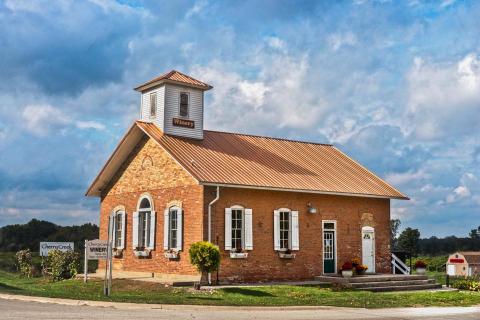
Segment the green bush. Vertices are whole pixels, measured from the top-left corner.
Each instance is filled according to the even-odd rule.
[[[445,272],[445,265],[447,261],[448,257],[449,256],[418,256],[420,257],[413,258],[412,261],[412,267],[418,261],[423,261],[427,266],[427,270],[433,272],[433,271],[438,272]],[[408,266],[409,264],[409,260],[408,258],[406,262]]]
[[[200,242],[193,243],[189,250],[190,261],[202,274],[202,281],[204,281],[206,273],[211,272],[217,270],[220,264],[220,252],[219,247],[209,242],[202,241]]]
[[[478,280],[466,278],[467,279],[462,279],[455,282],[454,282],[452,286],[455,288],[462,290],[476,291],[480,291],[480,281]]]
[[[63,252],[59,250],[53,250],[48,253],[47,267],[50,271],[53,280],[56,281],[73,278],[77,275],[79,266],[79,256],[77,252],[69,251]]]
[[[33,268],[32,257],[31,253],[29,249],[25,249],[27,250],[21,250],[17,252],[15,256],[18,270],[20,271],[22,275],[30,278],[32,276]]]

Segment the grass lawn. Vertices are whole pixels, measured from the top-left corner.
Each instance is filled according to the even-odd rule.
[[[87,300],[99,300],[125,302],[172,304],[218,305],[247,306],[333,306],[379,308],[384,307],[433,306],[467,306],[480,304],[480,293],[466,292],[427,292],[393,293],[374,293],[358,291],[334,291],[329,288],[314,286],[289,286],[285,285],[250,288],[229,288],[210,291],[196,291],[189,288],[177,288],[165,287],[158,284],[127,280],[113,280],[112,296],[107,298],[102,295],[103,281],[93,280],[86,284],[79,280],[69,280],[58,282],[52,282],[48,279],[38,278],[27,279],[10,272],[0,271],[0,293],[4,293]]]

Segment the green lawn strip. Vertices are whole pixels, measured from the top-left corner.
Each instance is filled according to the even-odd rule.
[[[280,285],[276,286],[228,288],[209,291],[198,291],[188,288],[177,288],[167,287],[154,283],[126,280],[113,280],[112,294],[109,298],[102,295],[103,281],[93,280],[85,284],[80,280],[70,280],[55,282],[41,278],[23,279],[16,274],[0,271],[0,292],[6,293],[72,299],[143,303],[174,304],[250,306],[330,306],[375,308],[388,307],[433,306],[467,306],[480,304],[480,293],[466,292],[419,292],[397,293],[374,293],[358,291],[333,291],[329,288],[325,288],[314,286],[294,286]]]

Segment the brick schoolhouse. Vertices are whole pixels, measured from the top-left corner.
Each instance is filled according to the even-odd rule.
[[[141,93],[140,119],[131,126],[87,191],[87,196],[100,197],[100,239],[107,239],[109,217],[113,218],[114,270],[139,271],[164,274],[195,275],[198,271],[189,263],[188,250],[192,243],[203,240],[211,241],[220,247],[222,256],[217,278],[222,282],[311,279],[316,275],[337,273],[344,261],[357,257],[369,268],[368,272],[389,273],[391,268],[390,237],[390,199],[409,199],[404,195],[332,145],[233,133],[203,130],[204,94],[212,86],[176,71],[172,71],[134,88]]]

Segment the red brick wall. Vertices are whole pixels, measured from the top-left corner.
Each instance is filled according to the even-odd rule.
[[[222,258],[219,277],[221,281],[254,281],[296,279],[310,279],[322,273],[322,220],[337,220],[337,268],[345,261],[355,257],[361,258],[361,227],[367,225],[375,227],[376,245],[376,272],[390,272],[389,224],[390,218],[390,203],[388,199],[319,195],[314,194],[253,190],[234,188],[221,188],[219,201],[212,208],[212,241],[220,246]],[[126,248],[122,258],[115,258],[114,268],[127,271],[144,271],[162,273],[196,274],[196,270],[188,261],[188,249],[192,243],[207,238],[207,204],[215,198],[215,187],[202,187],[151,139],[144,139],[135,149],[129,158],[119,171],[101,200],[100,227],[100,237],[105,240],[108,215],[119,205],[124,206],[127,213],[126,236]],[[250,251],[247,259],[231,259],[224,249],[224,209],[236,204],[253,209],[253,239],[254,249]],[[156,235],[156,246],[151,258],[141,259],[134,256],[132,248],[132,214],[137,208],[138,199],[147,191],[154,199],[154,207],[157,212]],[[273,210],[282,207],[299,210],[300,240],[300,250],[296,252],[296,258],[291,260],[280,259],[273,248]],[[163,211],[171,201],[181,201],[184,209],[184,231],[183,236],[184,248],[179,260],[168,260],[163,255]],[[309,214],[306,210],[309,202],[319,210],[317,214]]]
[[[162,273],[198,274],[188,260],[188,250],[192,242],[203,240],[203,226],[201,222],[203,215],[203,188],[152,140],[144,139],[132,153],[127,161],[119,171],[101,202],[100,223],[100,239],[107,239],[107,232],[108,216],[114,208],[121,205],[125,207],[127,215],[126,222],[126,236],[125,249],[122,258],[114,258],[114,269],[129,271],[144,271]],[[143,193],[149,193],[153,199],[156,216],[156,232],[155,249],[152,253],[150,258],[138,258],[134,256],[132,245],[132,222],[133,212],[137,210],[138,201]],[[163,213],[168,204],[173,201],[181,201],[184,212],[183,250],[180,254],[180,260],[170,260],[164,257],[163,242],[163,226],[164,222]]]
[[[322,273],[322,220],[337,220],[337,267],[340,268],[343,262],[355,257],[361,258],[361,227],[367,225],[375,227],[376,265],[377,272],[390,272],[390,249],[389,245],[390,219],[390,203],[388,199],[381,199],[296,193],[241,189],[235,188],[221,188],[219,201],[214,205],[213,212],[212,240],[219,245],[222,253],[222,259],[219,275],[220,281],[256,281],[290,279],[310,279]],[[224,208],[236,204],[253,209],[253,249],[247,259],[231,259],[228,252],[224,250]],[[296,259],[280,259],[273,248],[273,210],[284,207],[299,211],[299,224],[300,250],[296,252]],[[214,196],[214,188],[208,187],[205,191],[205,204],[212,200]],[[307,213],[307,206],[309,202],[319,210],[315,215]]]

